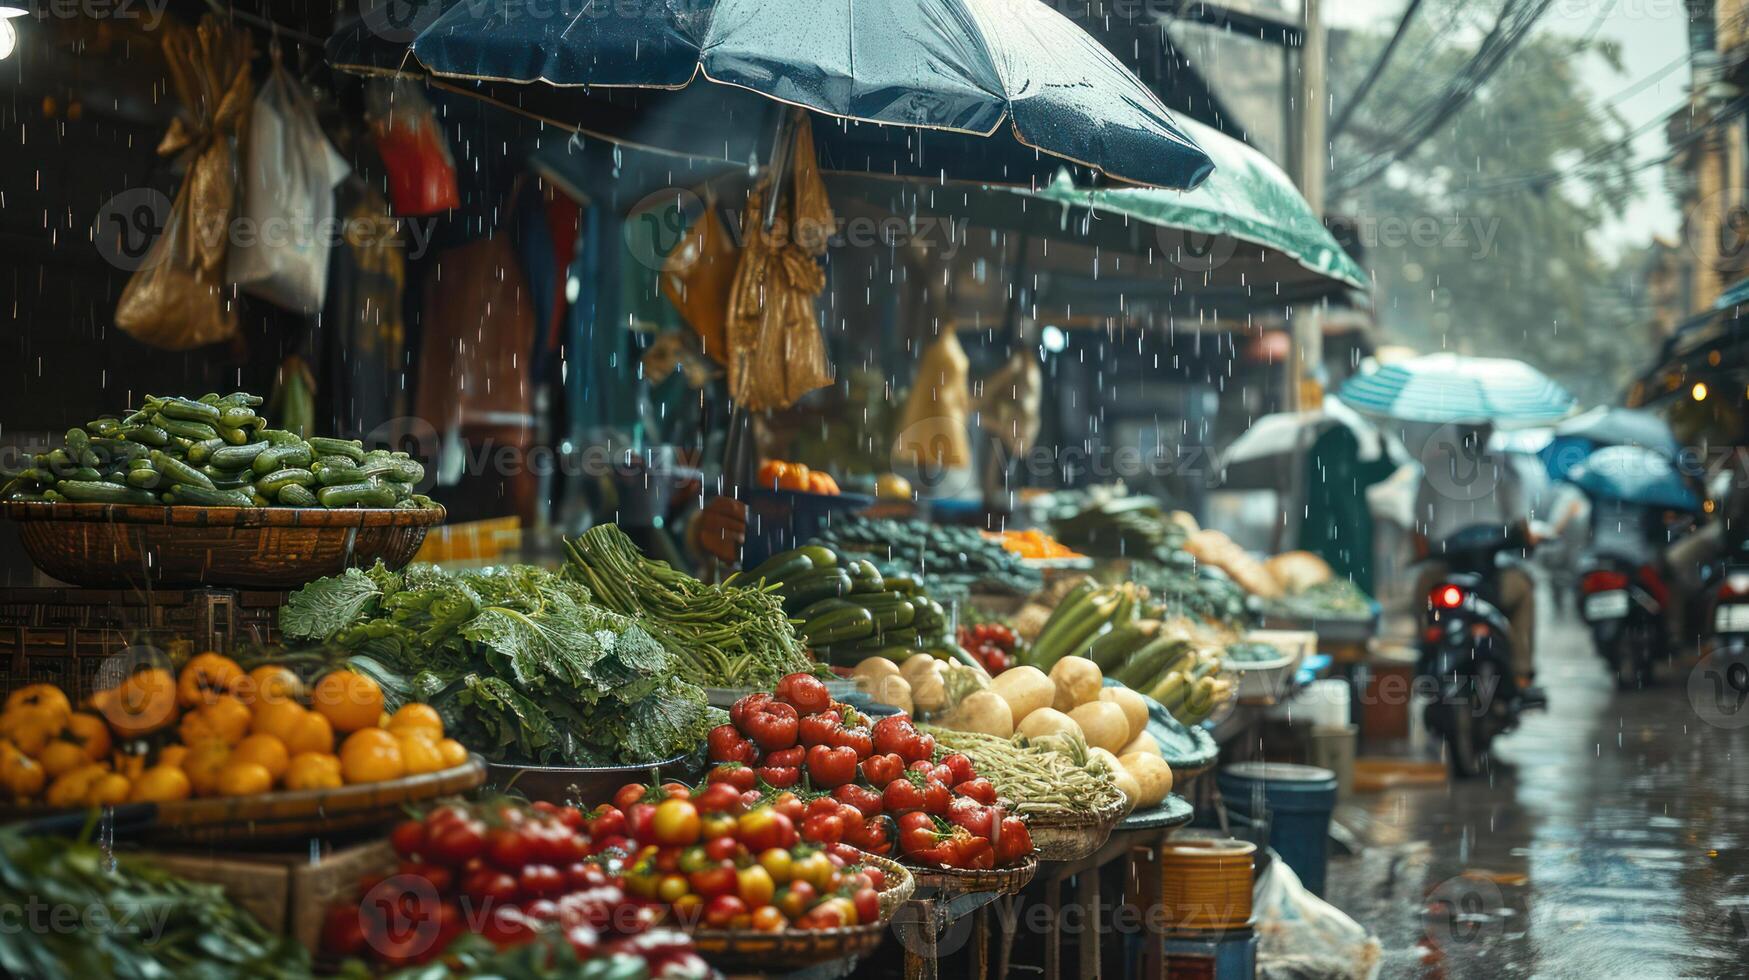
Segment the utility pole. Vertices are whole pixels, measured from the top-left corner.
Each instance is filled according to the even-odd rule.
[[[1329,98],[1325,83],[1326,37],[1321,14],[1321,0],[1302,0],[1303,30],[1292,96],[1292,175],[1313,211],[1322,217],[1325,207],[1324,194],[1329,155],[1327,140],[1327,114]],[[1292,310],[1291,332],[1294,339],[1292,373],[1296,407],[1302,411],[1321,408],[1324,391],[1321,380],[1322,352],[1322,319],[1320,307],[1302,306]]]

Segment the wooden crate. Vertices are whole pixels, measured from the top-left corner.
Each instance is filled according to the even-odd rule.
[[[222,886],[228,898],[251,913],[266,929],[292,937],[314,953],[318,949],[323,919],[329,906],[337,901],[353,899],[360,877],[394,870],[395,854],[385,839],[336,848],[318,842],[315,853],[265,853],[189,850],[153,850],[140,852],[142,856],[183,878]]]
[[[240,645],[277,641],[277,615],[286,593],[208,589],[138,591],[65,588],[0,588],[0,694],[31,683],[55,683],[77,701],[90,694],[101,664],[134,646],[148,646],[167,651],[177,642],[191,643],[194,649],[231,653]]]

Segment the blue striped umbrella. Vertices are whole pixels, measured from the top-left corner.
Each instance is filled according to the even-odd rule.
[[[1349,379],[1338,393],[1339,399],[1353,409],[1377,417],[1430,423],[1485,422],[1528,424],[1547,423],[1568,415],[1574,407],[1574,397],[1550,378],[1525,363],[1510,359],[1481,358],[1442,353],[1419,357]]]
[[[1613,446],[1597,450],[1583,462],[1568,471],[1566,479],[1593,497],[1652,507],[1698,512],[1701,508],[1698,497],[1682,478],[1669,458],[1655,451],[1636,446]]]

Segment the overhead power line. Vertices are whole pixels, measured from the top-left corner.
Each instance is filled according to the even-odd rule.
[[[1346,128],[1356,109],[1365,99],[1379,79],[1407,32],[1424,0],[1408,0],[1405,10],[1390,38],[1362,81],[1358,84],[1331,125],[1328,138],[1333,141]]]

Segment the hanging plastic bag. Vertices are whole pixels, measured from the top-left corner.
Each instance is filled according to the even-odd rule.
[[[720,364],[728,364],[725,319],[739,259],[739,252],[718,215],[714,196],[707,193],[704,209],[665,260],[660,279],[662,291],[700,341],[705,354]]]
[[[968,385],[969,360],[953,329],[946,329],[923,353],[900,420],[892,451],[894,464],[912,466],[935,475],[947,470],[961,469],[970,465],[972,457],[967,429],[971,403]]]
[[[1258,976],[1313,978],[1317,980],[1376,980],[1383,951],[1377,938],[1339,909],[1306,890],[1293,870],[1278,856],[1258,877],[1254,885],[1253,905],[1255,928],[1259,944]]]
[[[460,206],[455,166],[447,142],[431,106],[417,80],[399,77],[393,79],[375,78],[366,81],[366,110],[380,155],[388,175],[391,204],[396,214],[403,217],[430,215]]]
[[[253,89],[248,69],[253,47],[246,32],[230,30],[209,14],[196,29],[170,29],[162,44],[172,86],[184,108],[156,149],[160,156],[177,158],[185,173],[163,230],[123,290],[114,317],[118,327],[144,344],[171,350],[187,350],[227,339],[236,331],[236,312],[224,281],[236,189],[236,164],[232,146],[248,113]]]
[[[270,72],[255,101],[246,143],[238,227],[250,233],[236,237],[229,256],[229,278],[233,285],[292,311],[308,314],[320,311],[326,292],[329,257],[333,239],[334,189],[351,171],[323,133],[310,98],[296,80],[284,69],[275,46]]]

